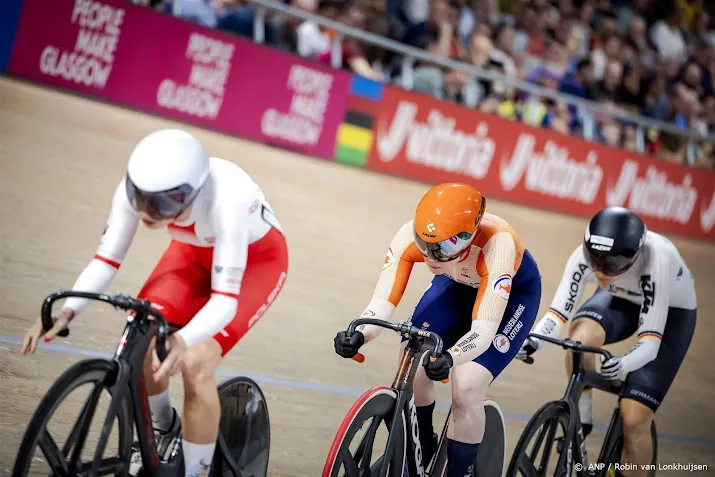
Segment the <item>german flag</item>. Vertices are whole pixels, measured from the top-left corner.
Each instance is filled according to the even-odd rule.
[[[343,121],[338,128],[336,144],[335,160],[341,163],[358,167],[364,167],[366,163],[368,154],[371,148],[373,139],[373,122],[378,110],[378,106],[383,94],[383,84],[353,74],[351,81],[346,113]]]

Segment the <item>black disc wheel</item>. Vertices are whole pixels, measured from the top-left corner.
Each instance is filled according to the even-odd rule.
[[[267,404],[264,394],[256,382],[246,377],[236,377],[221,383],[218,389],[221,408],[220,434],[212,471],[213,476],[235,477],[233,470],[234,466],[240,473],[240,477],[266,477],[270,451],[270,424]]]

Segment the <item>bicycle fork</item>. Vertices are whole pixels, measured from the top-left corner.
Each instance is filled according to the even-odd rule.
[[[391,387],[398,395],[391,426],[386,447],[386,452],[380,467],[378,477],[386,477],[392,457],[394,442],[396,438],[395,430],[399,428],[402,416],[406,414],[408,429],[404,429],[406,437],[414,442],[407,447],[414,450],[413,459],[405,459],[408,461],[412,460],[418,477],[427,477],[424,467],[423,456],[420,442],[416,411],[411,384],[420,362],[416,359],[423,343],[412,337],[408,342],[401,362]],[[408,463],[408,468],[412,466]],[[409,403],[407,400],[409,395]]]

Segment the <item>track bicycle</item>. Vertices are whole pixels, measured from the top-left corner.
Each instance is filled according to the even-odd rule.
[[[53,477],[91,477],[111,474],[124,477],[128,475],[135,428],[143,465],[140,475],[156,477],[184,477],[184,467],[180,433],[166,459],[157,453],[143,371],[143,363],[152,339],[156,337],[156,354],[162,362],[167,357],[166,342],[170,329],[165,317],[149,302],[124,295],[111,295],[72,291],[64,291],[49,295],[43,302],[41,315],[44,331],[52,327],[51,309],[54,302],[69,297],[78,297],[103,302],[125,311],[131,311],[114,356],[110,359],[96,358],[83,360],[73,365],[59,377],[44,395],[27,428],[17,454],[12,477],[23,477],[36,472],[29,468],[38,458],[36,452],[39,448]],[[250,378],[238,376],[218,385],[221,409],[220,430],[210,475],[226,477],[264,477],[267,473],[270,439],[270,427],[266,400],[259,386]],[[61,449],[47,428],[58,406],[73,392],[86,384],[92,389],[69,433]],[[105,390],[111,395],[100,436],[91,458],[84,459],[88,434],[100,397]],[[104,456],[113,427],[117,430],[117,454],[108,458]],[[64,329],[59,336],[67,337],[70,330]]]
[[[413,390],[414,375],[421,364],[422,348],[427,340],[434,345],[430,359],[435,359],[442,352],[443,344],[441,337],[436,334],[414,326],[409,322],[394,323],[372,318],[359,318],[351,322],[347,330],[347,337],[351,336],[359,325],[368,324],[390,329],[408,339],[396,374],[391,387],[383,386],[373,387],[360,396],[348,412],[341,424],[333,441],[324,466],[322,477],[442,477],[446,475],[447,463],[447,452],[446,437],[451,414],[450,410],[438,441],[438,446],[430,462],[424,462],[419,433]],[[506,438],[503,415],[497,403],[486,397],[484,403],[486,418],[485,438],[481,444],[473,476],[500,477],[504,470]],[[378,431],[383,424],[387,428],[388,434],[386,445],[377,458],[373,458],[374,442]],[[368,423],[367,429],[354,451],[349,448],[359,432]],[[352,359],[362,363],[365,357],[359,353]]]
[[[584,353],[595,353],[610,359],[613,355],[608,351],[598,347],[589,346],[569,339],[558,339],[531,333],[529,337],[552,343],[572,351],[572,373],[564,395],[560,400],[547,402],[531,418],[524,429],[512,454],[506,476],[511,477],[523,476],[528,477],[552,475],[560,477],[575,475],[579,477],[614,477],[616,473],[616,464],[620,463],[623,446],[623,426],[620,411],[620,402],[624,397],[625,386],[622,380],[607,380],[594,371],[584,369]],[[618,402],[612,415],[597,461],[589,464],[578,404],[582,391],[585,385],[618,396]],[[651,437],[653,448],[651,464],[653,470],[648,471],[648,477],[654,476],[657,465],[657,433],[654,421],[651,427]],[[551,453],[555,450],[558,457],[555,466],[551,460]],[[564,453],[564,442],[568,444]]]

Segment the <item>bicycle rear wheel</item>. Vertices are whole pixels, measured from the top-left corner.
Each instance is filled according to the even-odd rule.
[[[484,399],[485,418],[485,431],[483,440],[479,448],[479,451],[471,477],[501,477],[504,471],[505,463],[506,433],[502,411],[497,403],[491,399]],[[445,477],[447,466],[447,448],[446,435],[440,446],[431,469],[431,477]],[[445,425],[449,425],[449,420]]]
[[[263,392],[255,381],[246,377],[235,377],[220,384],[218,388],[221,407],[220,433],[211,473],[214,476],[235,477],[231,468],[232,463],[243,477],[264,477],[267,473],[270,450],[270,424],[267,404]]]
[[[382,424],[395,438],[387,475],[389,477],[401,477],[405,466],[406,442],[406,426],[404,414],[401,409],[396,409],[396,393],[388,387],[379,386],[371,389],[364,393],[353,405],[342,422],[329,451],[321,477],[358,477],[365,474],[360,469],[370,469],[371,475],[377,475],[385,455],[382,453],[377,459],[373,459],[373,448],[376,435]],[[351,445],[357,434],[367,422],[368,427],[355,449],[351,451]],[[391,429],[394,412],[400,412],[402,417],[398,422],[399,429]]]
[[[570,418],[570,414],[566,406],[561,401],[552,401],[541,407],[530,419],[523,431],[512,454],[507,471],[506,477],[516,477],[520,475],[526,477],[539,475],[570,476],[573,464],[570,442],[566,446],[567,458],[562,468],[556,469],[560,455],[558,442],[565,440]],[[557,459],[551,459],[554,449]]]
[[[52,474],[61,477],[89,476],[94,467],[95,475],[110,475],[127,476],[130,458],[132,439],[132,411],[130,401],[123,395],[116,404],[116,416],[105,416],[103,429],[99,442],[105,441],[116,422],[118,431],[117,442],[117,455],[110,458],[104,458],[104,448],[92,453],[93,458],[83,460],[83,452],[97,406],[103,391],[109,391],[115,379],[117,370],[114,362],[102,359],[91,359],[76,363],[61,375],[50,388],[42,399],[29,424],[19,448],[12,474],[13,477],[26,477],[30,471],[30,466],[40,460],[35,456],[38,446]],[[89,385],[93,388],[61,449],[47,428],[48,424],[59,406],[72,392],[85,385]]]

